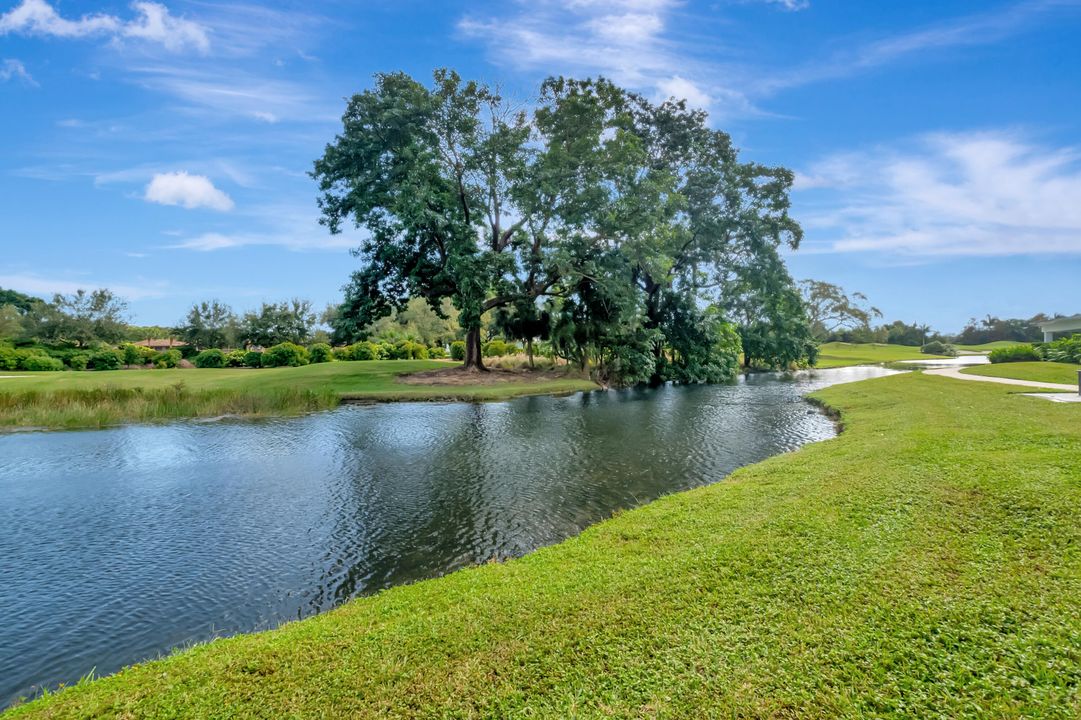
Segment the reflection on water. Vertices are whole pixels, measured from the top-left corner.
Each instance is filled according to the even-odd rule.
[[[717,481],[737,467],[833,434],[831,422],[799,400],[805,392],[831,384],[891,373],[878,367],[808,372],[784,379],[757,375],[734,385],[598,392],[562,398],[539,397],[484,404],[403,403],[341,409],[300,418],[228,423],[180,422],[162,426],[135,426],[92,432],[19,434],[0,437],[0,706],[41,686],[74,681],[95,667],[98,674],[213,636],[269,627],[331,607],[357,595],[494,558],[514,557],[567,537],[621,509],[637,506],[664,494]]]

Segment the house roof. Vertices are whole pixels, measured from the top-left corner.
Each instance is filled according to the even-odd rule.
[[[1081,330],[1081,314],[1077,314],[1069,317],[1057,318],[1040,324],[1041,331],[1050,332],[1068,330]]]
[[[150,347],[182,347],[188,344],[178,340],[166,338],[164,339],[152,339],[142,340],[132,343],[137,346]]]

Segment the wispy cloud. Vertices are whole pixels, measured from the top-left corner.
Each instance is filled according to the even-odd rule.
[[[1028,30],[1036,23],[1059,11],[1076,11],[1081,4],[1074,0],[1030,0],[987,12],[965,16],[889,37],[855,44],[824,58],[810,62],[789,70],[762,76],[751,93],[755,95],[768,95],[787,88],[852,76],[907,59],[924,58],[935,51],[993,44]]]
[[[56,293],[65,294],[73,293],[80,289],[90,290],[102,288],[108,288],[121,297],[132,300],[162,297],[168,294],[168,284],[159,280],[147,280],[136,285],[111,282],[104,282],[87,279],[73,279],[69,277],[48,277],[30,273],[0,274],[0,286],[6,287],[29,294],[48,297]]]
[[[484,19],[468,15],[457,26],[463,36],[486,44],[493,62],[520,70],[577,75],[602,74],[628,86],[662,97],[680,97],[719,116],[769,114],[762,106],[771,97],[787,89],[861,74],[898,62],[926,58],[934,51],[991,44],[1028,30],[1056,13],[1075,12],[1081,5],[1077,0],[1028,0],[991,11],[958,18],[887,37],[853,39],[841,48],[787,68],[770,68],[766,62],[745,57],[717,58],[718,50],[726,46],[723,33],[712,39],[705,53],[700,41],[685,31],[694,21],[682,16],[682,4],[673,0],[539,0],[528,4],[513,4],[515,10]],[[733,0],[730,4],[768,4],[787,11],[807,10],[811,4],[803,0]],[[713,7],[719,18],[724,5]],[[732,32],[743,32],[734,22]]]
[[[800,206],[812,209],[802,214],[809,238],[833,251],[873,251],[906,256],[992,256],[1060,253],[1081,255],[1081,150],[1072,147],[1052,148],[1035,144],[1012,132],[975,132],[929,134],[901,147],[887,147],[824,158],[799,176],[797,190],[812,191],[797,197]]]
[[[27,84],[36,86],[38,84],[20,61],[16,59],[4,59],[0,61],[0,82],[6,82],[12,80],[20,80]]]
[[[465,37],[487,43],[492,61],[515,69],[568,74],[602,74],[624,85],[646,91],[661,98],[671,96],[687,99],[693,105],[711,105],[715,112],[754,113],[756,109],[745,95],[718,82],[716,68],[691,50],[692,42],[679,36],[673,29],[673,20],[680,4],[674,0],[541,0],[534,3],[517,5],[515,12],[499,17],[467,17],[460,20],[458,30]]]
[[[199,175],[190,175],[185,171],[168,173],[156,174],[145,189],[144,199],[151,203],[182,206],[189,209],[207,208],[219,211],[228,211],[234,209],[234,202],[227,194],[215,187],[209,178]]]
[[[211,45],[207,29],[196,22],[172,15],[166,6],[155,2],[134,2],[131,6],[136,16],[126,20],[116,16],[102,13],[84,15],[76,19],[65,18],[45,0],[23,0],[20,4],[0,17],[0,35],[12,33],[68,38],[107,37],[116,42],[132,39],[156,43],[172,51],[178,51],[190,47],[202,53],[207,53]]]
[[[318,224],[318,215],[310,205],[279,205],[247,208],[239,216],[248,220],[244,224],[250,229],[242,231],[227,230],[206,232],[182,238],[167,247],[173,249],[209,252],[243,247],[260,246],[279,247],[295,251],[341,251],[359,246],[363,236],[357,231],[350,229],[334,236]]]

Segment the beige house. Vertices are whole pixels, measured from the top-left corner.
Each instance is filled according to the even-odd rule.
[[[1064,336],[1069,336],[1073,334],[1081,334],[1081,313],[1068,317],[1057,318],[1040,324],[1040,328],[1044,335],[1044,342],[1051,342],[1056,339],[1055,335]]]
[[[172,339],[148,339],[139,341],[133,343],[134,346],[146,347],[157,352],[164,352],[173,349],[179,349],[187,346],[187,343]]]

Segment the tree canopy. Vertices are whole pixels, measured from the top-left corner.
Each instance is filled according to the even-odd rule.
[[[728,135],[708,126],[705,114],[674,101],[655,103],[604,80],[549,79],[542,84],[536,103],[527,108],[510,101],[491,88],[440,69],[429,88],[403,73],[378,75],[374,87],[349,99],[341,132],[315,163],[313,177],[319,181],[322,222],[336,233],[348,222],[368,232],[356,253],[362,263],[345,289],[345,299],[334,320],[335,338],[358,339],[372,322],[406,307],[410,298],[422,298],[441,316],[444,298],[451,300],[467,338],[466,367],[483,369],[480,344],[481,315],[492,311],[504,333],[516,339],[550,338],[557,351],[617,383],[664,379],[699,381],[730,377],[740,345],[722,317],[726,287],[738,279],[750,300],[765,303],[767,293],[750,291],[766,286],[792,295],[785,313],[805,323],[800,298],[777,253],[780,246],[797,247],[802,231],[788,213],[792,172],[741,161]],[[795,363],[809,360],[807,346],[797,342],[800,351],[783,355]]]

